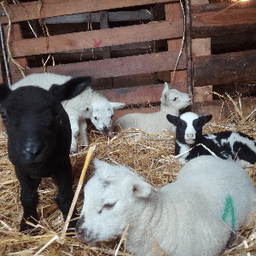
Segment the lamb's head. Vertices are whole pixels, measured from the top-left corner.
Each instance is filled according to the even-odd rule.
[[[176,110],[180,110],[190,105],[191,100],[189,94],[180,92],[178,90],[174,89],[169,89],[168,85],[166,82],[165,85],[164,89],[162,93],[161,100],[161,104],[167,107],[175,108]]]
[[[91,120],[97,130],[99,130],[102,134],[107,135],[112,124],[112,119],[114,114],[114,110],[122,108],[126,105],[123,103],[115,102],[111,102],[107,100],[108,99],[102,97],[96,101],[93,101],[91,105],[91,109],[92,113]]]
[[[181,143],[183,144],[187,144],[191,146],[193,145],[201,142],[202,130],[204,125],[211,120],[212,116],[213,115],[200,116],[192,112],[186,112],[179,117],[168,114],[166,117],[167,117],[168,121],[176,126],[176,140]]]
[[[86,77],[84,78],[75,79],[61,85],[53,85],[48,91],[35,86],[27,86],[21,87],[12,91],[6,84],[0,86],[0,98],[2,118],[6,127],[8,138],[8,151],[9,157],[13,164],[18,165],[24,165],[33,167],[41,165],[48,157],[55,145],[57,140],[61,142],[61,133],[65,136],[65,141],[68,149],[70,145],[70,126],[68,117],[60,102],[64,100],[70,99],[76,96],[80,93],[89,85],[91,78]]]
[[[116,237],[122,234],[129,223],[129,217],[136,213],[136,209],[137,201],[142,198],[146,198],[151,192],[151,186],[136,175],[130,172],[129,168],[122,166],[114,166],[99,160],[95,158],[94,162],[95,170],[95,174],[87,183],[84,188],[84,201],[82,211],[76,227],[76,233],[78,240],[84,243],[92,243]]]

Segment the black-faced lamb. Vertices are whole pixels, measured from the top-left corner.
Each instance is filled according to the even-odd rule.
[[[83,243],[90,244],[122,235],[129,223],[129,228],[127,234],[127,250],[135,255],[146,256],[158,255],[155,244],[165,251],[167,256],[196,256],[200,255],[209,256],[219,255],[227,243],[233,231],[237,230],[241,225],[251,220],[251,213],[255,213],[256,205],[256,188],[245,170],[235,163],[212,156],[202,156],[188,162],[179,172],[177,181],[162,187],[161,189],[153,189],[149,184],[133,173],[127,167],[110,165],[98,159],[94,160],[95,174],[84,187],[84,201],[82,211],[76,227],[77,238]]]
[[[24,210],[23,217],[21,221],[20,230],[22,231],[33,228],[26,223],[26,219],[35,224],[34,219],[38,220],[37,208],[38,198],[37,189],[43,177],[55,176],[58,186],[57,204],[63,215],[66,219],[73,197],[72,184],[72,170],[69,155],[71,140],[71,133],[70,122],[67,114],[61,105],[61,101],[70,99],[75,97],[89,86],[91,81],[91,77],[79,77],[68,80],[65,84],[60,85],[53,85],[48,91],[35,86],[25,86],[12,91],[6,84],[0,84],[0,96],[1,112],[8,136],[8,152],[9,158],[15,167],[15,171],[21,187],[20,198]],[[74,227],[76,221],[70,222],[70,227]]]
[[[223,159],[228,159],[235,160],[243,166],[253,165],[256,161],[256,140],[245,134],[240,132],[228,131],[224,131],[216,133],[206,134],[202,135],[202,129],[205,124],[211,120],[212,115],[200,116],[191,112],[186,112],[179,117],[167,114],[168,121],[175,125],[177,128],[176,132],[175,155],[181,155],[176,159],[183,163],[184,163],[200,155],[211,155],[212,153]],[[190,152],[183,153],[187,151]]]
[[[169,89],[168,85],[166,82],[161,98],[161,107],[160,111],[153,113],[133,113],[125,115],[121,117],[115,121],[112,128],[113,132],[119,132],[126,129],[130,128],[141,129],[149,134],[162,134],[160,133],[171,135],[175,132],[175,126],[170,124],[166,119],[166,115],[171,113],[172,115],[179,116],[179,111],[186,107],[190,104],[190,97],[188,94],[180,92],[175,89]]]
[[[107,135],[112,124],[112,120],[115,108],[116,109],[122,108],[126,105],[123,103],[115,102],[111,102],[107,100],[104,96],[99,93],[95,91],[89,86],[85,91],[78,95],[78,96],[66,101],[63,101],[62,104],[68,115],[71,123],[72,135],[72,140],[70,152],[73,153],[77,152],[78,140],[79,133],[81,138],[80,143],[83,147],[88,145],[88,141],[86,133],[87,126],[86,119],[90,119],[94,125],[96,129],[100,131],[102,134]],[[60,85],[66,82],[72,78],[71,76],[66,76],[50,73],[40,73],[38,74],[32,74],[27,76],[16,83],[12,85],[12,89],[14,89],[31,84],[48,90],[52,84],[56,84]]]

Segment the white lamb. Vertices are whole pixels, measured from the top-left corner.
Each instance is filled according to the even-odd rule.
[[[93,243],[122,235],[128,224],[130,225],[127,234],[127,249],[135,255],[144,256],[159,255],[156,250],[156,244],[170,256],[211,256],[218,255],[226,245],[232,233],[232,229],[236,231],[242,224],[251,220],[251,213],[255,212],[256,189],[246,171],[236,164],[213,156],[201,156],[188,162],[180,170],[177,181],[167,185],[158,190],[153,189],[150,185],[133,173],[127,167],[110,165],[97,159],[94,160],[95,174],[84,187],[84,202],[81,214],[76,227],[77,238],[84,243]]]
[[[81,146],[88,146],[88,141],[86,133],[87,126],[86,119],[90,119],[94,125],[102,134],[107,135],[112,124],[112,120],[115,108],[116,109],[122,108],[126,105],[123,103],[115,102],[111,102],[107,100],[104,96],[98,93],[89,87],[82,93],[73,99],[62,102],[64,108],[68,114],[71,124],[72,134],[71,153],[75,153],[77,150],[77,143],[79,132],[81,137]],[[41,73],[39,74],[32,74],[25,77],[16,83],[12,85],[11,89],[13,90],[19,87],[29,85],[29,84],[43,88],[48,90],[52,84],[62,84],[70,80],[73,77],[49,73]]]
[[[125,115],[116,120],[113,125],[112,130],[115,132],[119,132],[126,129],[130,128],[134,128],[141,129],[149,134],[160,134],[162,133],[170,135],[176,131],[176,127],[168,122],[166,119],[166,114],[171,114],[175,116],[179,116],[179,110],[180,110],[186,107],[190,104],[190,97],[188,94],[180,92],[175,89],[169,89],[166,82],[161,98],[161,109],[159,112],[151,113],[133,113]]]

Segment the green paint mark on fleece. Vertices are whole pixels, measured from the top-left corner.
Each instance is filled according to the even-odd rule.
[[[234,202],[231,196],[229,194],[226,198],[226,200],[224,204],[224,205],[223,209],[224,208],[223,212],[222,219],[226,224],[227,221],[231,221],[233,230],[235,228],[236,218]]]

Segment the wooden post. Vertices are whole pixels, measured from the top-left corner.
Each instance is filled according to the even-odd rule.
[[[211,55],[211,38],[198,38],[196,39],[192,39],[192,55],[193,57],[202,56],[206,56]],[[206,86],[198,87],[194,87],[194,102],[198,102],[211,101],[213,97],[212,96],[212,85],[204,85]],[[191,0],[191,5],[196,5],[209,4],[208,0]]]
[[[170,73],[170,75],[171,87],[180,91],[183,92],[187,93],[188,92],[187,87],[187,73],[186,69],[182,70],[176,70],[174,74],[173,69]],[[174,3],[166,4],[165,7],[166,20],[170,21],[177,20],[184,20],[183,12],[182,11],[180,2],[176,2]],[[182,45],[182,38],[178,38],[178,39],[169,40],[167,41],[168,45],[168,51],[175,50],[180,50]],[[184,48],[182,54],[185,54]]]
[[[13,63],[10,59],[9,63],[10,73],[11,82],[14,83],[20,80],[23,76],[20,70],[15,63]],[[15,41],[20,39],[22,38],[22,34],[20,29],[20,25],[17,23],[15,23],[11,25],[10,44],[15,44]],[[16,58],[15,61],[17,61],[21,67],[22,66],[24,69],[27,65],[27,61],[26,58]],[[7,37],[7,26],[4,26],[5,37]]]
[[[185,30],[186,46],[187,66],[187,80],[188,92],[191,96],[192,100],[191,104],[193,109],[194,101],[194,96],[193,98],[194,92],[194,88],[193,69],[192,50],[191,30],[192,28],[191,11],[190,4],[190,0],[185,0],[185,7],[184,5],[185,13]]]
[[[107,29],[109,28],[108,19],[108,15],[107,11],[101,11],[100,14],[100,25],[101,29]],[[103,52],[103,59],[110,59],[110,47],[107,46],[102,48]],[[105,88],[109,88],[112,87],[113,83],[113,78],[106,78],[108,79],[104,79],[104,86]]]

